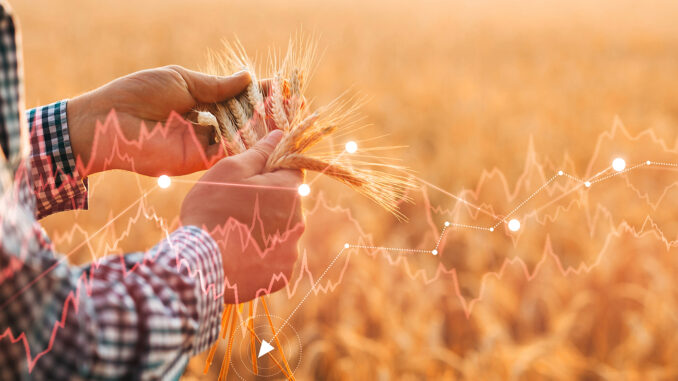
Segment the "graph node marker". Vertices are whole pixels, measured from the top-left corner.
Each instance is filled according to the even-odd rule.
[[[489,230],[491,232],[495,231],[494,230],[494,227],[490,227]]]
[[[619,172],[623,171],[626,167],[626,163],[624,159],[617,157],[619,158],[615,158],[612,163],[612,166],[615,171]]]
[[[563,176],[564,173],[561,169],[559,172],[558,170],[558,175],[561,176]]]
[[[354,141],[350,141],[346,143],[345,148],[346,152],[351,154],[356,152],[358,148],[357,143]]]
[[[307,196],[309,195],[311,190],[309,185],[307,184],[301,184],[298,188],[298,193],[303,197]]]
[[[346,249],[350,247],[351,246],[347,243],[345,243],[344,245],[344,249],[345,247]]]
[[[163,189],[164,189],[168,188],[171,184],[171,179],[169,176],[165,175],[161,175],[157,180],[158,186]]]
[[[444,225],[447,227],[451,226],[450,225],[450,222],[449,221],[445,221]]]
[[[590,181],[586,181],[584,184],[587,188],[591,186],[591,182]]]
[[[437,255],[438,254],[438,250],[435,249],[430,252],[434,255]]]
[[[509,230],[515,232],[519,230],[521,226],[520,221],[519,221],[516,219],[511,219],[508,224],[508,226]]]

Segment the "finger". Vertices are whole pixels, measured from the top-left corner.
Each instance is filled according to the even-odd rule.
[[[266,165],[268,158],[282,138],[282,131],[278,130],[274,130],[260,140],[252,147],[243,153],[240,154],[233,157],[234,159],[239,161],[244,171],[241,175],[245,177],[250,177],[261,173]]]
[[[195,99],[196,103],[212,103],[222,101],[226,99],[234,97],[246,89],[251,80],[250,74],[246,71],[242,71],[229,76],[218,76],[210,75],[186,69],[179,66],[171,66],[170,69],[175,71],[180,74],[186,83],[190,94]]]

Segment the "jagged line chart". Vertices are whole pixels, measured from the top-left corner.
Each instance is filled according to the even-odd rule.
[[[326,287],[320,283],[342,254],[354,251],[367,250],[371,252],[395,252],[403,254],[424,254],[439,255],[438,250],[445,236],[453,229],[468,229],[493,233],[505,225],[508,232],[517,232],[521,229],[520,225],[511,227],[511,222],[518,219],[509,219],[538,195],[544,192],[560,178],[568,179],[576,183],[559,196],[552,199],[550,203],[556,202],[567,194],[588,189],[613,178],[644,168],[677,168],[678,164],[663,159],[658,161],[649,160],[641,161],[629,167],[620,167],[614,163],[593,175],[580,178],[562,170],[557,171],[532,193],[514,206],[509,212],[501,216],[494,213],[494,208],[469,202],[465,197],[454,195],[422,180],[426,184],[447,194],[457,201],[456,205],[463,205],[481,214],[492,217],[495,223],[486,225],[461,223],[448,221],[443,223],[434,246],[429,249],[367,245],[360,243],[346,243],[340,250],[318,278],[314,277],[309,267],[306,255],[302,257],[301,274],[307,275],[311,286],[309,290],[285,321],[285,325],[312,292],[316,294],[334,290],[341,282],[347,269],[348,258],[345,263],[335,283],[328,281]],[[467,318],[471,315],[474,305],[483,298],[485,283],[491,278],[501,278],[509,266],[516,265],[522,268],[525,277],[528,281],[534,278],[548,258],[553,258],[563,275],[577,274],[590,271],[600,264],[603,249],[591,264],[582,264],[577,267],[567,267],[561,264],[559,257],[546,245],[541,258],[531,270],[526,262],[518,257],[505,260],[498,271],[489,271],[482,276],[480,289],[476,297],[469,299],[462,295],[456,269],[450,269],[440,266],[434,276],[427,278],[419,271],[412,272],[409,268],[405,271],[411,279],[422,278],[424,283],[432,283],[444,274],[452,277],[455,287],[455,293],[463,307]],[[0,336],[0,340],[8,336],[14,342],[22,341],[26,349],[30,370],[41,356],[49,352],[58,328],[63,326],[64,318],[55,324],[49,347],[31,359],[31,352],[23,332],[16,336],[8,329]],[[148,219],[155,219],[165,234],[169,234],[169,229],[174,223],[168,224],[146,205],[147,192],[142,198],[144,202],[137,201],[128,207],[127,211],[137,204],[136,218],[144,217]],[[289,298],[295,295],[302,279],[302,275],[294,282],[290,281],[286,289]],[[593,158],[597,156],[603,139],[607,136],[614,136],[619,126],[615,125],[611,133],[600,137]],[[86,285],[84,279],[68,301],[76,305],[81,285]],[[73,238],[78,226],[74,225],[70,232],[61,235],[59,239]],[[392,265],[396,265],[409,255],[394,257],[387,256]],[[668,247],[676,246],[675,242],[661,235]],[[675,150],[663,146],[664,151],[674,154]],[[89,239],[106,228],[105,226],[89,236]],[[668,186],[657,199],[661,200],[667,192]],[[642,134],[656,140],[650,131]],[[127,228],[127,234],[134,223],[130,222]],[[316,202],[316,208],[323,206],[321,202]],[[639,232],[645,231],[645,222]],[[546,206],[542,205],[534,209],[539,210]],[[622,134],[629,134],[622,129]],[[639,135],[633,139],[641,139]],[[205,293],[210,289],[203,289]]]

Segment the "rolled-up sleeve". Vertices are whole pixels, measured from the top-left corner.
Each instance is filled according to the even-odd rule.
[[[75,209],[86,209],[88,204],[87,181],[78,174],[69,135],[67,117],[67,101],[63,100],[44,106],[37,107],[27,111],[27,117],[30,133],[31,152],[30,157],[32,184],[35,197],[37,218],[41,218],[56,212]]]

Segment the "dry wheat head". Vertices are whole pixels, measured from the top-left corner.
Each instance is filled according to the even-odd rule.
[[[208,70],[211,74],[226,75],[245,69],[251,74],[252,81],[246,90],[235,98],[220,103],[200,105],[197,109],[197,124],[215,128],[215,139],[229,155],[237,154],[252,146],[272,129],[281,129],[284,134],[281,141],[270,156],[266,166],[267,170],[286,168],[315,171],[331,177],[347,185],[375,202],[400,219],[405,219],[398,209],[399,202],[408,200],[406,192],[415,185],[408,176],[393,173],[406,173],[405,167],[393,164],[383,164],[393,160],[376,154],[388,147],[361,148],[360,152],[349,154],[344,151],[331,150],[323,152],[311,152],[313,147],[330,136],[338,138],[365,126],[361,125],[358,112],[359,100],[342,96],[328,105],[312,110],[304,95],[308,78],[315,57],[316,45],[313,40],[291,40],[285,55],[270,54],[268,80],[261,80],[255,67],[240,43],[224,43],[224,53],[211,55]]]

